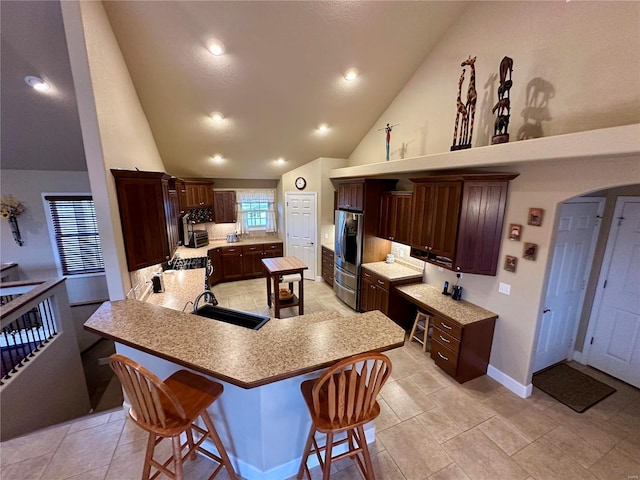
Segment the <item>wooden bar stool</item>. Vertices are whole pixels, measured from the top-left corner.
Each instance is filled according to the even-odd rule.
[[[151,372],[132,360],[119,354],[109,356],[109,364],[118,377],[131,404],[129,414],[134,422],[149,433],[143,472],[142,480],[153,479],[163,473],[172,479],[183,480],[183,460],[189,456],[194,460],[198,451],[217,461],[218,465],[209,480],[213,479],[225,466],[229,476],[233,480],[237,478],[228,456],[206,409],[223,393],[223,385],[182,369],[163,381]],[[164,438],[170,438],[172,442],[172,456],[161,464],[153,458],[154,449]],[[218,457],[200,446],[208,437],[212,440],[218,451]],[[194,423],[199,416],[203,420],[206,430]],[[186,433],[186,442],[182,444],[180,438],[181,433]],[[193,430],[201,436],[194,442]],[[175,464],[173,473],[167,468],[171,463]],[[152,466],[158,470],[150,477]],[[188,446],[184,456],[182,451]]]
[[[312,423],[297,476],[298,480],[302,479],[305,473],[311,479],[307,463],[308,457],[315,453],[323,472],[323,480],[329,479],[332,460],[354,456],[366,480],[375,480],[370,454],[366,441],[363,425],[375,419],[380,414],[380,407],[376,400],[377,396],[390,374],[392,367],[389,358],[379,353],[365,353],[348,358],[327,369],[319,379],[305,381],[301,385],[301,390],[311,416]],[[335,446],[348,442],[348,451],[332,458],[332,451]],[[319,447],[315,437],[317,431],[326,434],[325,446]],[[346,438],[334,442],[334,435],[346,431]],[[324,460],[319,453],[324,450]],[[357,369],[362,362],[362,369]]]
[[[426,352],[428,343],[429,331],[432,327],[433,317],[423,312],[418,311],[412,328],[410,336],[410,341],[415,340],[423,345],[423,351]]]

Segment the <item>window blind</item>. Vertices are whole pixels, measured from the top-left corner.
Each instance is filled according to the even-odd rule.
[[[50,209],[56,243],[64,275],[73,275],[104,272],[104,266],[94,204],[91,196],[45,196]]]

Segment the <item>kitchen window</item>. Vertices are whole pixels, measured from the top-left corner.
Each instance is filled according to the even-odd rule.
[[[44,199],[48,207],[48,214],[50,221],[50,232],[53,245],[63,274],[68,276],[75,275],[104,273],[104,264],[94,204],[91,196],[83,195],[45,195]]]
[[[238,213],[240,224],[239,228],[241,233],[247,233],[256,231],[275,232],[277,229],[274,206],[275,202],[275,190],[238,190],[236,193]]]

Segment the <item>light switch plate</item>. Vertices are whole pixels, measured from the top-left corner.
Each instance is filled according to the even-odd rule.
[[[327,239],[328,239],[328,234],[326,233],[324,233],[324,238]]]
[[[510,291],[511,285],[504,283],[500,282],[499,285],[499,293],[505,294],[506,295],[510,295]]]

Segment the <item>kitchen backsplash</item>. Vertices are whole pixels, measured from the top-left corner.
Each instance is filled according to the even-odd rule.
[[[146,267],[129,273],[132,288],[126,295],[127,299],[143,299],[147,289],[150,288],[151,283],[151,279],[154,273],[161,271],[161,264]]]

